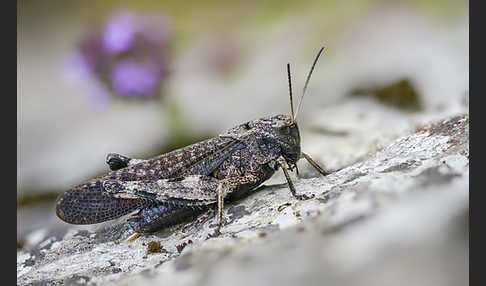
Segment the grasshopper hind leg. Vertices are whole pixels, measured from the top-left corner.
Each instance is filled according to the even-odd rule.
[[[128,219],[128,223],[135,232],[140,233],[151,233],[161,229],[187,221],[193,220],[201,214],[208,210],[209,206],[182,206],[171,204],[157,204],[139,211],[139,212]]]

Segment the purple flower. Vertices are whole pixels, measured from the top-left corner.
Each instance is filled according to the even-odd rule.
[[[170,28],[166,19],[160,15],[144,15],[138,16],[125,11],[114,14],[102,29],[93,30],[88,36],[81,39],[73,67],[78,69],[78,73],[83,75],[91,81],[96,81],[92,84],[97,87],[90,90],[107,90],[113,95],[125,98],[154,98],[160,95],[164,80],[167,78],[170,64],[170,51],[169,46],[170,38]],[[99,88],[101,83],[106,88]],[[107,102],[105,97],[101,102]]]
[[[118,53],[127,51],[133,47],[135,39],[135,20],[133,15],[126,12],[115,15],[111,18],[107,24],[103,33],[103,47],[107,53]]]
[[[93,79],[92,74],[92,70],[85,59],[78,54],[74,54],[65,61],[66,67],[66,71],[63,75],[64,79],[74,85],[78,85],[83,88],[86,94],[87,104],[94,110],[103,110],[108,104],[110,100],[108,88],[100,81]]]
[[[155,90],[159,84],[160,73],[158,68],[155,64],[145,63],[138,63],[132,59],[129,59],[116,63],[112,71],[111,76],[112,83],[115,90],[122,94],[132,96],[138,96],[142,97],[147,96],[154,96],[150,93]]]

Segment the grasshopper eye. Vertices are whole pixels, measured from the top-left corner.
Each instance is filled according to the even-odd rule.
[[[280,128],[279,127],[279,132],[282,134],[286,135],[290,133],[290,127],[288,126],[284,126]]]

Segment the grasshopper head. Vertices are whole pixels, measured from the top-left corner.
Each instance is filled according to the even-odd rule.
[[[248,124],[250,128],[260,130],[258,138],[259,145],[265,148],[272,153],[283,156],[292,170],[301,156],[300,137],[299,130],[296,122],[288,115],[277,115],[275,116],[263,118],[249,122]]]
[[[273,122],[274,134],[276,139],[276,143],[280,146],[282,156],[284,157],[288,164],[291,169],[295,166],[301,155],[300,137],[299,130],[297,124],[290,116],[286,115],[278,115],[270,118]]]
[[[222,137],[229,137],[244,142],[256,140],[256,143],[261,150],[265,150],[265,153],[271,155],[268,159],[276,159],[282,155],[285,159],[292,170],[301,155],[299,130],[296,122],[288,115],[277,115],[270,117],[265,117],[247,122],[228,130],[221,134]]]

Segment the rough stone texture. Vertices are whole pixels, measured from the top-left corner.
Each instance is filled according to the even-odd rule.
[[[369,126],[367,135],[356,130],[344,128],[350,135],[329,143],[315,135],[303,147],[332,169],[341,169],[325,177],[317,177],[303,162],[299,162],[302,178],[293,177],[297,192],[316,195],[314,199],[299,201],[293,198],[281,177],[277,176],[250,196],[225,208],[226,225],[222,229],[222,236],[207,239],[215,226],[212,218],[189,227],[183,233],[181,224],[150,235],[143,236],[131,243],[124,241],[132,232],[123,220],[82,228],[71,228],[65,233],[40,230],[27,239],[26,248],[17,253],[17,285],[228,285],[359,285],[467,285],[469,281],[468,271],[469,117],[467,113],[459,114],[448,108],[446,117],[440,112],[414,116],[406,115],[407,120],[398,127],[391,118],[404,119],[399,116],[374,116],[382,120],[362,121]],[[351,148],[359,143],[364,148],[355,155],[332,154],[329,144],[338,144],[341,139]],[[152,241],[160,241],[161,248],[153,247]],[[367,142],[358,140],[371,137]]]

